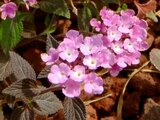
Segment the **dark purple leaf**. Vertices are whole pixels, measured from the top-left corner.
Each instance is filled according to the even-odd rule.
[[[82,101],[78,98],[67,98],[66,96],[64,103],[64,111],[65,119],[68,120],[85,120],[86,118],[86,112],[85,107]]]

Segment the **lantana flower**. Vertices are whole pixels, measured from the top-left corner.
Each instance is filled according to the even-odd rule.
[[[129,9],[125,11],[123,10],[119,13],[115,13],[115,12],[104,7],[100,12],[100,19],[93,18],[90,22],[91,25],[96,32],[94,35],[84,36],[75,30],[69,30],[66,34],[65,38],[63,40],[56,49],[52,48],[45,54],[41,55],[42,60],[48,65],[52,65],[50,72],[48,76],[49,81],[54,84],[58,84],[62,87],[62,91],[65,96],[70,97],[78,97],[83,89],[87,94],[100,94],[104,92],[103,83],[103,79],[94,72],[99,68],[107,69],[111,76],[117,76],[119,73],[121,71],[128,66],[135,65],[140,62],[141,51],[148,49],[148,46],[146,41],[147,33],[146,28],[147,30],[147,23],[143,20],[136,17],[134,11]]]
[[[16,15],[17,5],[13,2],[9,2],[11,1],[4,0],[4,4],[0,7],[1,17],[4,21],[8,16],[10,18],[14,18]]]
[[[23,0],[26,6],[27,10],[29,10],[29,6],[33,6],[33,5],[37,4],[37,0]]]

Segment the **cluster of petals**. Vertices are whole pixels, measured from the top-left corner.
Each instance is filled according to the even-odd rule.
[[[82,88],[86,93],[93,94],[100,94],[104,91],[103,84],[103,79],[94,72],[99,68],[104,68],[108,70],[112,76],[117,76],[121,70],[128,66],[134,65],[139,63],[139,59],[141,54],[140,52],[147,49],[147,44],[145,40],[147,36],[147,23],[143,20],[141,20],[134,15],[134,11],[130,10],[122,11],[119,14],[105,8],[100,11],[101,20],[98,20],[94,18],[90,21],[91,26],[94,28],[97,33],[93,35],[88,36],[84,36],[75,30],[69,30],[66,34],[66,36],[56,49],[51,47],[47,53],[42,53],[41,56],[42,60],[47,63],[45,65],[51,65],[50,73],[48,75],[48,79],[51,83],[60,85],[63,87],[62,91],[66,96],[71,97],[77,97],[80,95]]]
[[[102,34],[103,46],[105,46],[105,51],[109,51],[108,55],[112,56],[112,61],[107,60],[110,64],[109,63],[108,69],[110,72],[112,76],[117,76],[120,71],[125,67],[137,64],[140,62],[139,59],[141,55],[140,51],[144,51],[148,49],[148,46],[146,40],[147,34],[147,30],[146,30],[148,26],[146,22],[142,19],[140,19],[136,16],[134,11],[130,9],[124,10],[126,11],[122,10],[120,13],[116,13],[113,11],[104,7],[100,12],[100,19],[93,18],[90,22],[91,25],[95,30],[98,34]],[[104,55],[103,54],[101,58],[103,58]],[[107,67],[103,66],[101,67],[107,68]],[[106,60],[103,61],[107,62]]]
[[[12,19],[13,18],[16,16],[16,10],[18,9],[17,5],[13,2],[10,2],[10,0],[4,0],[4,4],[3,4],[0,6],[1,18],[4,20],[8,17]],[[23,1],[26,5],[26,7],[29,11],[29,6],[31,6],[37,3],[37,1],[35,0],[23,0]]]

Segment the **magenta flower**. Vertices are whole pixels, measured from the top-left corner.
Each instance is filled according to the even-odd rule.
[[[54,48],[50,48],[48,52],[48,54],[44,53],[41,54],[41,58],[45,63],[46,61],[46,65],[50,65],[54,63],[58,60],[59,56],[59,52]]]
[[[133,38],[138,38],[145,39],[147,36],[147,31],[143,28],[139,26],[135,25],[134,25],[130,32],[130,37]]]
[[[109,69],[109,71],[112,77],[113,76],[117,76],[119,73],[123,68],[122,68],[116,64],[112,66],[113,67]]]
[[[88,55],[96,53],[101,50],[102,46],[103,46],[102,35],[95,35],[97,36],[86,37],[84,40],[84,45],[83,43],[80,47],[80,51],[84,54],[82,55]]]
[[[132,53],[136,51],[136,49],[134,47],[134,42],[127,38],[127,39],[124,40],[124,45],[123,43],[124,49],[125,49]]]
[[[122,33],[118,31],[116,27],[109,27],[107,33],[108,38],[112,43],[113,40],[118,41],[121,39]]]
[[[97,54],[97,58],[99,58],[99,63],[101,67],[106,68],[111,68],[114,63],[115,65],[115,56],[109,49],[105,49],[105,48]]]
[[[79,82],[83,81],[85,74],[85,67],[84,66],[76,65],[72,71],[70,73],[70,78],[75,81]]]
[[[144,20],[140,20],[139,18],[135,16],[135,12],[132,10],[121,11],[120,13],[117,13],[104,7],[100,12],[100,19],[93,18],[90,22],[91,26],[95,29],[96,33],[93,35],[85,36],[85,39],[78,31],[74,30],[69,30],[66,34],[65,38],[63,40],[59,45],[57,49],[52,48],[47,54],[42,54],[41,56],[43,61],[47,64],[55,64],[51,68],[50,72],[48,76],[49,81],[54,84],[58,84],[63,87],[62,91],[65,96],[73,98],[73,97],[77,97],[81,94],[81,89],[90,94],[101,94],[104,90],[103,86],[103,82],[102,78],[97,76],[95,72],[99,67],[107,69],[112,76],[118,76],[119,72],[128,66],[139,64],[141,55],[140,51],[145,51],[148,47],[146,41],[147,33],[146,28],[147,30],[147,24]]]
[[[90,25],[95,28],[96,31],[98,32],[102,31],[100,32],[106,32],[106,30],[107,30],[105,25],[102,23],[100,22],[102,21],[96,21],[98,20],[94,18],[90,20]]]
[[[124,56],[120,55],[121,56],[116,56],[116,61],[118,66],[122,68],[128,67],[127,66],[126,60]]]
[[[17,5],[13,2],[8,2],[4,1],[6,2],[0,7],[1,17],[4,21],[7,17],[8,16],[10,18],[14,18],[16,15]]]
[[[121,41],[117,41],[119,42],[112,42],[111,44],[111,48],[116,54],[120,54],[123,53],[124,49],[123,50],[123,45]]]
[[[65,60],[70,63],[75,61],[77,58],[79,54],[79,52],[75,47],[75,46],[71,44],[67,44],[62,42],[59,46],[58,49],[58,50],[60,53],[59,52],[59,57],[63,60]]]
[[[146,41],[141,39],[142,38],[135,38],[137,39],[133,38],[134,40],[134,42],[136,50],[140,51],[144,51],[148,49],[148,45]]]
[[[103,82],[102,78],[97,76],[96,74],[92,72],[93,73],[88,73],[90,74],[86,75],[84,88],[85,92],[89,93],[90,94],[101,94],[104,90],[103,86]]]
[[[74,45],[76,47],[74,48],[79,48],[83,41],[83,35],[81,35],[78,31],[74,30],[69,30],[66,34],[66,39],[65,37],[63,42]]]
[[[81,83],[79,82],[77,82],[71,79],[69,79],[63,84],[64,88],[62,90],[63,94],[68,97],[73,98],[74,97],[78,97],[80,95],[81,91],[80,87],[81,85]]]
[[[127,10],[123,11],[125,10],[121,10],[120,14],[122,15],[120,16],[125,16],[130,18],[131,17],[135,15],[135,14],[134,10],[128,9]]]
[[[125,61],[129,66],[139,64],[140,60],[139,57],[140,59],[141,53],[138,51],[137,51],[133,53],[129,53],[124,55]]]
[[[68,78],[70,72],[70,68],[67,64],[63,63],[61,63],[61,65],[60,63],[58,67],[58,65],[53,65],[51,68],[51,70],[49,74],[48,75],[48,79],[51,83],[56,84],[61,84],[65,82],[66,82],[66,81]]]
[[[83,60],[83,64],[89,68],[89,69],[94,70],[98,68],[99,66],[98,61],[99,57],[98,59],[96,55],[91,55],[93,56],[89,55],[89,56],[85,56]]]
[[[33,6],[33,5],[37,4],[37,0],[23,0],[26,5],[27,10],[29,10],[29,6]]]

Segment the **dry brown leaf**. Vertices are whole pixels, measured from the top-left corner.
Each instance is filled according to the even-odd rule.
[[[157,0],[150,0],[146,3],[143,4],[139,3],[139,0],[134,0],[134,4],[135,4],[138,10],[138,12],[137,16],[139,17],[143,17],[144,14],[145,16],[145,14],[150,12],[156,9],[157,2],[155,1]]]
[[[159,9],[156,13],[157,16],[160,17],[160,11]]]

